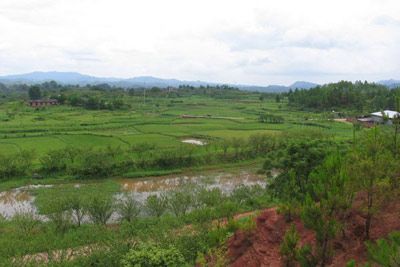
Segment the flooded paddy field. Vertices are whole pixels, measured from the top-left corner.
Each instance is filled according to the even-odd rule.
[[[77,183],[62,185],[33,185],[16,188],[12,190],[0,192],[0,215],[6,219],[10,219],[17,214],[25,213],[29,213],[41,220],[46,220],[46,216],[42,213],[43,199],[48,202],[54,200],[59,197],[73,193],[80,193],[85,194],[88,192],[101,195],[108,194],[112,195],[115,202],[124,198],[127,194],[132,195],[137,202],[144,204],[147,198],[152,195],[157,195],[188,186],[210,190],[217,188],[224,194],[229,194],[236,188],[243,186],[257,186],[266,187],[265,175],[258,175],[253,172],[247,171],[241,171],[239,172],[216,172],[203,174],[175,175],[134,179],[113,179],[105,182],[85,183]],[[119,215],[115,213],[111,218],[111,222],[118,220]]]

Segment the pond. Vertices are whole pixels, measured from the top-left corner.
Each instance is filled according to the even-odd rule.
[[[143,202],[149,195],[156,194],[181,187],[187,184],[193,184],[204,187],[208,189],[219,188],[224,193],[228,194],[234,190],[237,187],[242,185],[247,186],[251,186],[256,185],[265,186],[265,176],[258,175],[253,173],[243,171],[238,173],[215,173],[207,175],[193,175],[175,176],[159,177],[148,179],[124,179],[119,181],[122,187],[122,192],[133,192],[135,197],[139,202]]]
[[[44,216],[38,216],[37,211],[34,201],[34,197],[31,195],[30,191],[35,189],[44,187],[49,188],[54,185],[29,185],[31,186],[26,186],[18,188],[8,191],[0,192],[0,215],[5,218],[12,218],[15,214],[22,213],[31,213],[36,215],[40,218],[44,218]]]
[[[143,203],[149,195],[160,194],[166,191],[175,189],[190,184],[201,186],[208,189],[219,188],[223,193],[228,194],[233,191],[236,187],[244,185],[249,186],[257,185],[266,186],[265,176],[259,175],[249,172],[242,171],[237,173],[213,173],[205,175],[176,175],[135,179],[119,179],[115,180],[120,184],[120,192],[115,194],[115,199],[121,199],[126,192],[131,193],[138,202]],[[9,191],[0,192],[0,215],[8,219],[19,213],[32,213],[40,219],[45,220],[45,216],[39,215],[35,203],[34,190],[41,188],[50,188],[56,185],[32,185],[14,189]],[[114,215],[112,220],[116,221],[119,215]],[[79,188],[79,184],[75,184],[75,188]]]
[[[193,139],[187,139],[183,140],[180,142],[184,143],[196,145],[202,146],[207,144],[207,143],[201,140]]]

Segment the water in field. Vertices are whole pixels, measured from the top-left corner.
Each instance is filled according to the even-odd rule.
[[[180,142],[184,143],[196,145],[202,146],[207,144],[207,143],[201,140],[191,139],[187,139],[183,140]]]
[[[0,212],[2,216],[7,218],[12,217],[15,213],[20,212],[36,212],[36,210],[33,210],[33,198],[28,192],[20,190],[14,190],[12,191],[0,192]]]
[[[234,173],[222,173],[206,175],[201,175],[171,176],[142,179],[124,179],[119,181],[122,187],[122,192],[132,192],[139,202],[143,202],[150,195],[155,194],[159,194],[166,191],[175,189],[183,186],[192,184],[197,186],[201,186],[208,189],[219,188],[224,193],[228,194],[231,192],[237,187],[242,185],[247,186],[251,186],[256,185],[265,186],[265,177],[247,172]]]
[[[123,179],[117,180],[121,187],[120,192],[115,195],[116,201],[122,197],[124,192],[132,193],[137,201],[143,203],[149,195],[159,194],[187,185],[194,185],[203,187],[209,189],[218,188],[224,193],[228,194],[233,191],[236,187],[243,185],[248,186],[258,185],[265,186],[265,177],[247,172],[240,172],[238,173],[215,173],[207,175],[174,175],[168,176],[137,179]],[[9,191],[0,192],[0,215],[6,218],[10,218],[19,213],[31,213],[44,221],[46,216],[39,216],[35,203],[35,199],[32,193],[35,189],[42,187],[53,187],[53,185],[32,185],[14,189]],[[118,215],[114,214],[111,221],[118,220]],[[79,185],[74,186],[79,188]]]

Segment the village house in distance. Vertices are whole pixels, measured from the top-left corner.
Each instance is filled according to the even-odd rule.
[[[38,100],[31,100],[27,103],[32,107],[40,107],[49,106],[58,105],[58,100],[54,99],[40,99]]]
[[[393,119],[398,118],[400,117],[400,113],[396,111],[387,110],[383,110],[385,111],[382,111],[371,113],[369,117],[359,118],[357,120],[362,123],[366,123],[377,124],[375,123],[382,124],[387,124],[389,125],[393,124]]]

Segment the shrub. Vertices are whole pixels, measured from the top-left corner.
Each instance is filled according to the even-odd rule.
[[[18,213],[13,216],[12,221],[17,227],[21,232],[21,234],[25,235],[29,235],[33,233],[34,231],[38,226],[40,222],[35,216],[32,211],[27,211],[29,212],[24,212]]]
[[[60,211],[48,215],[48,217],[50,220],[50,221],[54,223],[57,232],[65,233],[70,227],[72,225],[71,216],[71,212],[69,211]]]
[[[211,226],[210,223],[215,217],[215,213],[214,209],[206,207],[202,207],[200,208],[194,209],[194,210],[190,212],[187,216],[189,220],[198,226],[204,227],[207,228]]]
[[[299,215],[299,209],[298,204],[294,201],[286,203],[284,203],[280,204],[278,208],[278,213],[282,214],[284,217],[286,222],[291,222],[295,216]]]
[[[33,152],[29,151],[22,151],[15,154],[10,155],[6,155],[0,154],[0,178],[7,178],[27,175],[32,169],[33,156]]]
[[[182,254],[186,261],[187,262],[192,264],[193,265],[197,258],[199,252],[205,253],[209,250],[209,245],[207,244],[207,240],[205,237],[204,232],[199,232],[198,234],[194,234],[190,233],[177,236],[172,240],[171,244],[179,250]]]
[[[104,267],[117,267],[122,266],[121,259],[125,254],[129,252],[129,247],[126,243],[115,240],[111,240],[111,242],[105,242],[103,247],[93,248],[91,252],[86,254],[82,253],[84,255],[75,255],[71,256],[60,263],[60,259],[56,258],[54,265],[46,264],[46,266],[63,267],[89,266]]]
[[[77,224],[79,226],[81,225],[84,215],[85,217],[86,212],[83,199],[79,193],[75,194],[74,194],[67,200],[69,201],[68,206],[71,212],[73,217],[74,217]]]
[[[84,177],[104,177],[112,175],[117,169],[117,162],[116,156],[113,149],[101,149],[97,150],[88,150],[84,152],[86,153],[81,153],[71,166],[70,165],[69,171],[73,174]]]
[[[122,221],[125,220],[129,222],[132,222],[139,215],[141,210],[141,206],[139,202],[135,200],[134,195],[132,194],[125,194],[119,202],[117,208]]]
[[[225,217],[229,220],[232,220],[234,216],[237,212],[239,208],[239,205],[233,201],[227,200],[220,204],[216,209],[217,209],[217,213],[219,217]]]
[[[105,225],[112,215],[114,206],[113,205],[112,198],[110,197],[104,197],[94,196],[91,200],[90,198],[88,205],[86,206],[86,210],[89,216],[92,221],[93,222],[97,224],[101,224]]]
[[[260,204],[257,198],[261,196],[267,191],[260,186],[258,185],[248,186],[242,185],[237,187],[233,190],[233,191],[231,195],[231,199],[237,203],[242,207],[255,208],[260,208]]]
[[[122,260],[122,265],[125,267],[167,267],[165,266],[172,267],[180,267],[185,265],[184,257],[182,255],[175,247],[169,247],[165,248],[159,247],[155,245],[149,244],[141,244],[127,253]]]
[[[286,232],[282,242],[280,246],[280,254],[282,255],[286,267],[290,267],[295,266],[298,256],[298,250],[297,246],[299,241],[299,236],[297,232],[294,224],[292,224],[289,230]]]
[[[152,195],[146,198],[145,206],[147,213],[151,216],[159,217],[164,214],[167,209],[168,205],[167,199],[166,198],[164,194],[159,195],[161,196],[153,195]]]
[[[318,259],[313,255],[312,248],[309,244],[306,244],[299,249],[298,254],[298,260],[300,264],[300,266],[309,267],[318,266]]]
[[[66,155],[66,151],[64,148],[63,150],[59,150],[49,151],[47,154],[40,158],[41,166],[42,164],[41,169],[46,173],[51,173],[65,171],[67,167],[67,163],[66,159],[67,159]]]
[[[201,188],[197,194],[197,202],[208,207],[212,207],[216,206],[221,202],[223,198],[222,191],[218,188],[214,188],[210,190],[211,189]]]
[[[377,240],[375,244],[370,242],[367,243],[367,248],[369,257],[371,261],[379,265],[379,266],[388,267],[400,266],[400,232],[395,232],[389,235],[388,239],[381,239]]]
[[[179,190],[171,191],[168,196],[168,201],[169,207],[174,215],[178,217],[179,216],[185,215],[191,207],[192,205],[193,199],[192,195],[188,190],[183,189]]]

